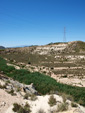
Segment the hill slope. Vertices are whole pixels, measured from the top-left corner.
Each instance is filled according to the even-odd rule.
[[[6,60],[16,65],[20,65],[18,66],[23,67],[26,69],[30,70],[32,72],[39,71],[37,72],[43,73],[52,77],[56,79],[57,81],[62,82],[66,84],[74,85],[78,86],[85,87],[85,42],[77,41],[73,41],[75,42],[63,43],[52,43],[48,45],[40,46],[23,47],[21,48],[11,48],[0,51],[0,56],[4,58],[6,58]]]
[[[0,49],[5,49],[5,47],[4,46],[0,46]]]
[[[65,48],[64,52],[70,53],[74,52],[72,53],[85,53],[85,42],[79,41],[75,41],[73,42],[69,42],[67,47]]]

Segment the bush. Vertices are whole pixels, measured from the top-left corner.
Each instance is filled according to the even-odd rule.
[[[56,100],[53,95],[51,96],[50,97],[48,103],[51,107],[52,106],[56,105]]]
[[[66,103],[61,103],[63,104],[59,104],[58,107],[57,112],[59,112],[62,111],[60,112],[68,110],[68,104]]]
[[[74,107],[78,107],[78,105],[76,103],[72,102],[71,101],[71,106]]]
[[[0,83],[0,87],[1,89],[5,89],[6,87],[6,85],[1,85]]]
[[[39,113],[45,113],[43,109],[39,109],[38,112]]]
[[[64,93],[61,94],[61,95],[63,99],[64,104],[65,103],[67,99],[71,101],[74,101],[73,97],[70,95],[68,95]]]
[[[66,94],[62,94],[63,102],[65,103],[67,99],[67,98]]]
[[[17,88],[17,92],[19,92],[21,90],[18,86]]]
[[[74,101],[74,99],[71,95],[67,95],[67,99],[71,101]]]
[[[83,105],[84,105],[84,102],[81,98],[78,102],[78,104]]]
[[[32,98],[29,98],[33,101],[35,101],[37,98],[37,96],[33,94],[29,96]]]
[[[3,67],[0,67],[0,70],[4,72],[6,74],[11,72],[15,70],[16,69],[12,66],[3,65]]]
[[[16,112],[21,108],[21,105],[20,105],[16,103],[13,104],[14,108],[13,106],[13,111]]]
[[[13,89],[12,89],[9,91],[7,92],[13,96],[17,94],[15,94]]]
[[[30,107],[30,106],[27,102],[24,107],[24,111],[25,109],[26,113],[30,113],[31,112]]]
[[[13,111],[19,113],[30,113],[31,112],[30,107],[30,106],[27,102],[23,108],[21,105],[20,105],[16,103],[13,104],[14,108],[13,106]]]
[[[27,93],[24,95],[24,99],[28,99],[29,95]]]
[[[21,106],[17,112],[18,113],[28,113],[24,110],[23,106],[22,108]]]

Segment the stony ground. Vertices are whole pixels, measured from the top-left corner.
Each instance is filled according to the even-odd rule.
[[[23,101],[22,97],[18,96],[12,96],[5,91],[6,90],[0,89],[0,113],[6,113],[6,111],[13,103],[17,102],[18,103],[22,103]],[[11,113],[10,111],[9,113]]]
[[[14,104],[15,102],[21,104],[21,105],[25,103],[26,102],[28,102],[30,104],[31,108],[31,113],[38,113],[38,112],[40,109],[44,111],[44,113],[51,113],[51,111],[55,110],[57,107],[58,103],[61,103],[62,102],[62,98],[60,96],[56,95],[54,95],[55,99],[56,97],[57,103],[55,106],[51,107],[50,107],[48,103],[48,98],[49,100],[50,95],[42,96],[37,96],[37,100],[33,101],[29,100],[24,100],[20,95],[16,96],[12,96],[6,92],[2,89],[0,89],[0,113],[14,113],[12,110],[13,106],[13,102]],[[85,108],[81,107],[75,108],[68,107],[70,108],[68,110],[63,112],[58,112],[61,113],[85,113]]]
[[[43,113],[57,113],[58,106],[59,105],[63,103],[63,99],[62,96],[56,95],[58,94],[53,94],[41,96],[37,95],[37,93],[35,92],[37,92],[34,88],[32,84],[30,85],[25,85],[24,83],[24,85],[16,81],[12,81],[14,80],[7,77],[8,78],[3,78],[6,76],[2,75],[0,77],[1,77],[0,80],[0,86],[6,85],[5,86],[3,89],[0,89],[0,113],[14,113],[12,109],[13,109],[13,104],[16,103],[17,103],[23,106],[24,105],[26,104],[24,103],[29,103],[31,111],[31,113],[40,113],[40,111],[43,111]],[[74,109],[71,105],[71,101],[70,100],[66,100],[66,102],[68,105],[68,109],[66,111],[62,112],[58,112],[59,113],[85,113],[85,108],[77,104],[78,106],[79,107],[74,107]],[[56,104],[52,106],[51,106],[48,104],[50,96],[51,96],[53,95],[56,100]],[[31,98],[29,95],[28,99],[26,99],[24,98],[25,94],[30,94],[28,95],[32,94],[31,95],[33,94],[36,93],[35,97]],[[12,91],[10,90],[14,90],[14,93],[9,93],[9,91]],[[18,92],[17,93],[16,88],[20,88]],[[23,88],[25,89],[26,86],[26,91],[24,92]],[[27,89],[28,87],[28,91]],[[10,82],[7,82],[8,81]]]

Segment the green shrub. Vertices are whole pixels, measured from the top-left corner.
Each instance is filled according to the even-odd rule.
[[[7,80],[6,83],[10,83],[10,80]]]
[[[5,89],[6,87],[6,85],[1,85],[0,83],[0,87],[1,89]]]
[[[39,109],[38,112],[39,113],[45,113],[43,109]]]
[[[74,101],[74,97],[73,99],[72,95],[67,95],[67,99],[71,101]]]
[[[81,98],[78,102],[78,104],[83,105],[84,105],[84,102]]]
[[[73,97],[70,95],[68,95],[64,93],[61,94],[61,95],[63,99],[64,104],[66,101],[67,100],[74,101]]]
[[[33,94],[29,96],[32,98],[29,98],[33,101],[37,100],[37,96]]]
[[[0,70],[4,72],[6,74],[11,72],[15,70],[16,69],[12,66],[2,65],[4,66],[0,67]]]
[[[78,107],[78,105],[76,103],[72,102],[71,101],[71,106],[74,107]]]
[[[63,102],[65,103],[67,99],[67,95],[66,94],[62,94]]]
[[[17,104],[18,103],[14,103],[13,106],[13,111],[16,112],[21,108],[21,105]]]
[[[62,103],[58,105],[57,112],[59,112],[62,111],[60,112],[68,110],[68,104],[66,103]]]
[[[17,88],[17,92],[19,92],[21,90],[18,86]]]
[[[52,106],[56,105],[56,100],[53,95],[51,96],[50,97],[48,103],[51,107]]]
[[[28,113],[24,110],[23,106],[22,108],[21,106],[17,112],[18,113]]]
[[[17,94],[15,94],[13,89],[12,89],[9,91],[7,92],[13,96]]]
[[[30,106],[27,102],[23,108],[21,105],[20,105],[16,103],[14,103],[13,106],[13,111],[19,113],[30,113],[31,112],[30,107]]]
[[[28,113],[30,113],[31,112],[30,107],[30,106],[27,102],[24,107],[24,110]]]
[[[28,99],[29,95],[27,93],[24,95],[24,99]]]

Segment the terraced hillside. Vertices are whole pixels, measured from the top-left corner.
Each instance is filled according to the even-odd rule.
[[[15,64],[19,66],[29,70],[33,72],[34,71],[40,71],[38,72],[44,73],[56,79],[57,81],[62,82],[67,84],[76,85],[78,86],[85,87],[85,42],[77,41],[73,41],[75,42],[61,43],[54,43],[42,46],[35,46],[20,48],[13,48],[5,49],[4,51],[0,51],[0,56],[8,60],[9,62],[10,63]]]

